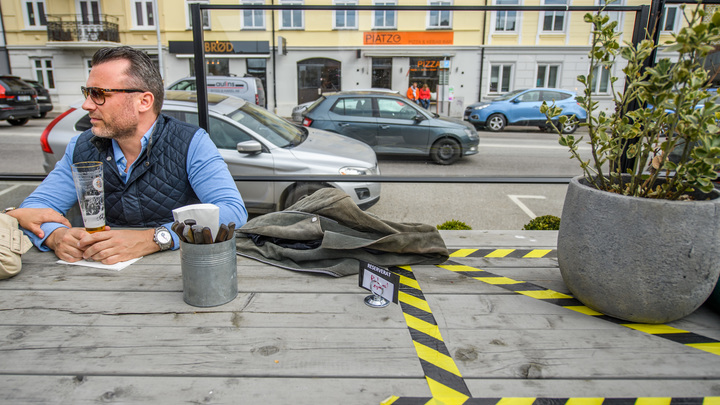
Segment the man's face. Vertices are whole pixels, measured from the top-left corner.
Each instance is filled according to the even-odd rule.
[[[92,131],[95,136],[119,140],[131,137],[135,134],[139,121],[139,114],[138,105],[140,93],[131,93],[111,92],[105,94],[105,103],[98,106],[89,96],[81,107],[89,112],[92,126]],[[107,89],[126,89],[132,87],[127,84],[128,78],[125,72],[130,62],[126,60],[113,60],[92,67],[85,87],[97,87]]]

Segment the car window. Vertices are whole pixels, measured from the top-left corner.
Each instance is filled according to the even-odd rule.
[[[543,94],[543,101],[551,102],[554,101],[558,101],[566,99],[571,97],[571,94],[555,91],[544,91]]]
[[[519,89],[507,93],[503,95],[497,97],[492,101],[505,101],[510,99],[514,97],[518,94],[526,90],[524,89]]]
[[[227,115],[227,116],[276,145],[280,147],[285,147],[298,145],[304,141],[307,133],[305,129],[298,127],[287,121],[274,115],[263,108],[246,102],[241,108]]]
[[[192,91],[196,91],[196,89],[195,80],[183,80],[173,85],[168,89],[171,90],[179,90]]]
[[[241,129],[230,124],[215,117],[210,117],[208,133],[211,139],[218,149],[226,149],[235,150],[237,147],[237,143],[253,139],[250,135],[246,133]],[[198,114],[193,112],[181,112],[175,111],[171,114],[182,121],[198,126]]]
[[[28,84],[16,78],[12,77],[3,77],[0,81],[6,89],[10,89],[14,91],[24,90],[28,88]]]
[[[530,91],[528,92],[523,94],[518,97],[518,101],[525,102],[537,102],[541,101],[541,95],[540,91]]]
[[[382,118],[409,119],[413,119],[419,112],[414,107],[400,99],[388,98],[377,98],[379,116]]]
[[[372,99],[368,97],[353,97],[349,98],[340,98],[331,109],[332,112],[341,115],[354,116],[371,117],[373,116],[372,103]]]

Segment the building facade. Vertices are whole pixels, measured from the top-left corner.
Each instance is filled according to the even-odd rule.
[[[267,109],[287,117],[295,105],[315,99],[325,91],[376,88],[393,89],[404,94],[410,83],[428,84],[439,104],[438,111],[450,115],[460,115],[465,105],[516,89],[532,87],[552,87],[581,91],[576,75],[587,74],[591,34],[590,26],[583,21],[584,12],[552,11],[419,9],[428,6],[478,6],[477,2],[464,0],[249,0],[6,0],[0,0],[5,46],[4,50],[12,75],[40,80],[51,92],[57,112],[81,100],[80,89],[87,78],[93,53],[100,47],[128,45],[145,50],[158,64],[166,84],[194,73],[191,3],[250,5],[258,8],[239,10],[202,10],[202,19],[207,73],[216,75],[259,76],[266,86]],[[486,0],[483,5],[512,6],[603,6],[604,0]],[[682,25],[681,11],[677,4],[665,7],[662,18],[661,41],[668,40]],[[610,12],[609,17],[618,22],[622,40],[630,40],[635,20],[635,12]],[[599,73],[593,87],[600,100],[610,100],[610,76],[623,76],[618,66],[618,71]],[[258,7],[271,4],[278,6],[316,6],[311,11],[296,8],[264,10]],[[623,0],[612,5],[638,6],[648,2],[639,0]],[[417,6],[418,10],[392,10],[392,6]],[[367,9],[343,9],[343,6],[363,6]]]

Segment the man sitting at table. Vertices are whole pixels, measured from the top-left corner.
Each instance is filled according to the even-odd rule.
[[[58,258],[70,262],[89,259],[107,264],[112,264],[179,246],[178,236],[168,229],[173,222],[172,209],[196,203],[211,203],[220,207],[220,223],[234,222],[238,228],[247,221],[247,211],[226,164],[205,130],[161,114],[164,93],[162,77],[150,58],[142,51],[123,46],[98,50],[94,55],[87,85],[81,89],[85,99],[82,108],[88,111],[92,127],[70,141],[63,157],[34,192],[25,199],[20,208],[8,211],[8,215],[15,217],[36,246],[43,251],[53,249]],[[103,165],[106,223],[114,227],[150,227],[155,229],[133,230],[111,230],[108,225],[103,232],[89,233],[82,227],[71,227],[58,213],[55,217],[48,208],[60,213],[66,212],[78,201],[70,168],[74,162],[101,161]],[[161,240],[169,233],[172,238],[170,242]]]

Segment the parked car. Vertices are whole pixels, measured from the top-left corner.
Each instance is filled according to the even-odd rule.
[[[251,76],[242,77],[232,76],[206,76],[208,93],[226,94],[241,98],[257,105],[265,107],[266,103],[266,94],[262,82],[259,78]],[[178,80],[167,87],[168,90],[178,90],[197,91],[195,77],[187,77]]]
[[[39,115],[39,107],[37,101],[37,94],[33,86],[16,76],[2,75],[0,78],[0,120],[7,120],[12,126],[18,126],[26,124],[30,118]]]
[[[35,80],[25,79],[21,79],[32,86],[35,90],[37,94],[37,101],[39,108],[39,114],[33,117],[36,118],[44,118],[47,114],[47,113],[53,109],[53,105],[49,91],[41,84]]]
[[[296,122],[301,123],[303,119],[303,115],[307,109],[315,101],[308,101],[310,102],[303,103],[293,108],[291,116],[292,121]],[[385,92],[397,94],[401,94],[399,92],[394,90],[381,88],[374,88],[370,89],[357,89],[352,91],[372,91]]]
[[[364,142],[372,147],[377,154],[391,154],[429,156],[436,163],[446,165],[454,163],[464,156],[477,154],[479,139],[477,132],[470,124],[457,119],[441,117],[426,110],[404,96],[384,92],[362,91],[350,91],[348,92],[326,93],[313,103],[304,114],[303,126],[335,132]]]
[[[554,105],[563,109],[562,115],[576,117],[572,119],[567,119],[562,129],[564,133],[572,133],[578,128],[578,120],[582,121],[587,118],[587,113],[578,103],[576,99],[576,93],[569,91],[551,88],[532,88],[515,90],[500,96],[489,102],[481,102],[472,104],[467,107],[464,114],[464,119],[470,122],[478,129],[486,128],[491,131],[496,132],[504,130],[507,125],[530,126],[538,126],[542,131],[548,128],[547,118],[540,111],[540,107],[544,101],[549,105]]]
[[[363,209],[367,209],[379,200],[381,187],[379,183],[362,181],[363,175],[380,175],[376,156],[372,149],[363,143],[338,135],[315,129],[296,126],[264,109],[241,99],[226,95],[210,94],[208,98],[209,116],[209,133],[233,176],[255,175],[263,176],[300,174],[305,175],[340,175],[357,176],[357,182],[290,182],[240,181],[236,182],[249,212],[262,213],[285,209],[303,197],[325,187],[335,187],[349,194],[355,203]],[[79,108],[79,104],[58,117],[48,125],[41,136],[45,172],[50,172],[61,158],[70,139],[91,127],[87,112]],[[193,124],[198,124],[196,93],[185,91],[166,91],[163,113]]]

